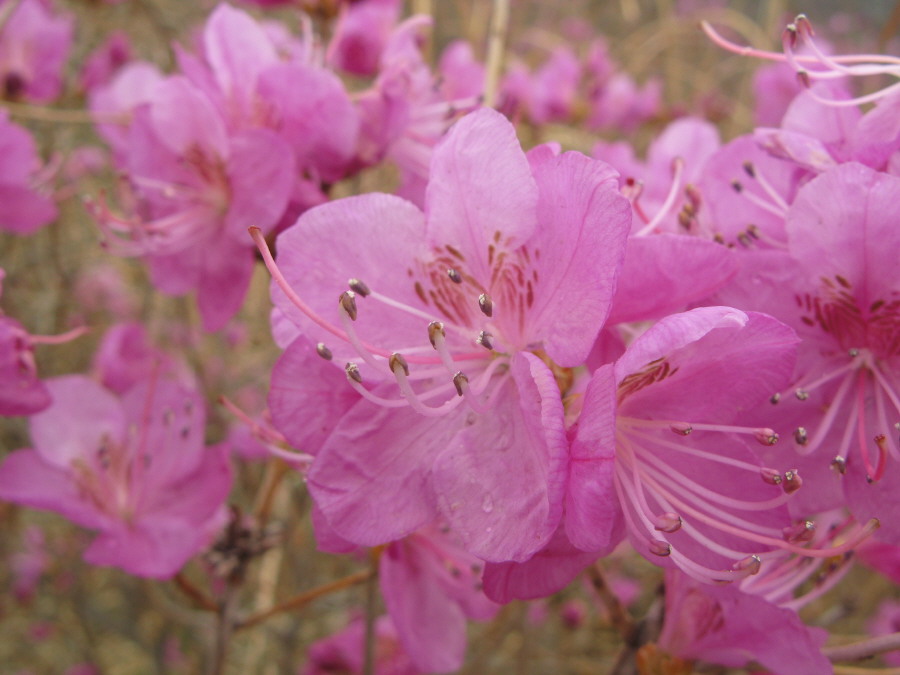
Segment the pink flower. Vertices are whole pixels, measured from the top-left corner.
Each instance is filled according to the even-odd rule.
[[[80,73],[80,83],[83,90],[90,91],[100,85],[106,84],[118,70],[131,60],[132,56],[130,42],[126,33],[118,30],[110,34],[104,42],[87,57]]]
[[[427,672],[448,672],[458,670],[463,664],[466,645],[466,619],[487,620],[493,617],[498,607],[487,599],[482,591],[480,579],[482,565],[478,559],[460,548],[449,533],[443,533],[434,527],[429,527],[391,544],[385,549],[380,560],[379,575],[386,608],[397,630],[399,640],[415,666]]]
[[[222,448],[205,448],[203,439],[205,416],[200,396],[168,382],[151,380],[134,388],[120,400],[91,380],[77,375],[49,380],[47,384],[54,399],[52,407],[30,419],[34,448],[15,451],[0,464],[0,498],[32,507],[55,511],[77,524],[100,532],[84,555],[87,562],[98,565],[112,565],[139,576],[166,578],[175,574],[188,559],[204,548],[224,517],[223,502],[231,486],[231,472]]]
[[[9,121],[8,113],[4,110],[0,110],[0,229],[19,234],[29,234],[56,219],[58,210],[52,200],[45,196],[39,188],[41,163],[34,141],[27,130]]]
[[[372,89],[363,93],[358,100],[361,122],[358,162],[364,167],[388,159],[397,164],[401,172],[401,184],[396,193],[420,206],[424,203],[425,188],[433,149],[459,112],[470,110],[478,104],[478,100],[473,98],[447,101],[442,96],[438,84],[422,55],[423,31],[429,27],[431,22],[429,17],[419,15],[404,21],[394,30],[382,55],[379,75]]]
[[[820,652],[827,637],[826,630],[805,627],[795,612],[777,606],[760,597],[744,593],[732,586],[699,585],[687,575],[671,569],[666,574],[666,618],[659,641],[660,646],[681,658],[702,660],[730,667],[741,667],[752,661],[757,661],[777,675],[827,675],[833,672],[832,664]]]
[[[355,618],[345,629],[329,637],[315,643],[310,647],[307,665],[299,671],[300,675],[330,675],[336,673],[344,673],[348,675],[362,675],[364,671],[365,624],[361,618]],[[419,675],[424,672],[415,667],[399,642],[396,629],[388,616],[381,616],[375,622],[375,654],[374,675]]]
[[[857,519],[879,518],[882,526],[878,536],[888,543],[900,544],[900,528],[891,516],[900,474],[900,452],[894,423],[900,414],[900,348],[896,342],[900,323],[900,280],[892,251],[898,247],[894,208],[900,196],[900,179],[851,161],[824,172],[801,188],[786,214],[787,250],[762,252],[722,297],[754,310],[767,311],[795,328],[803,340],[798,366],[790,387],[772,397],[779,404],[766,413],[777,430],[792,437],[801,470],[814,481],[817,488],[801,499],[805,510],[818,511],[841,505],[844,498]]]
[[[352,74],[364,76],[373,75],[377,72],[380,59],[391,33],[399,18],[402,3],[398,0],[359,0],[343,3],[326,56],[329,65]]]
[[[310,490],[329,523],[342,537],[365,546],[399,539],[439,517],[448,522],[470,552],[490,561],[526,560],[549,540],[559,523],[566,447],[562,402],[573,367],[582,363],[606,317],[629,223],[628,203],[615,190],[615,174],[608,166],[572,152],[557,156],[544,146],[525,157],[508,122],[497,113],[484,109],[462,119],[435,150],[424,215],[416,206],[390,195],[370,194],[327,204],[310,211],[278,239],[280,270],[267,261],[275,277],[273,295],[277,309],[313,341],[322,343],[320,353],[347,363],[348,382],[363,398],[342,417],[318,454],[309,475]]]
[[[20,98],[36,102],[47,102],[59,97],[62,87],[62,70],[71,47],[74,22],[71,16],[55,15],[48,0],[21,0],[0,28],[0,96],[13,99]],[[4,13],[13,0],[3,0],[0,4],[0,12]]]
[[[268,231],[274,227],[286,207],[294,175],[292,156],[284,151],[283,142],[270,130],[257,129],[231,134],[207,97],[182,77],[172,77],[156,85],[152,102],[135,109],[127,152],[128,175],[137,199],[132,217],[118,217],[101,204],[92,205],[93,212],[107,236],[106,242],[116,253],[147,257],[155,286],[175,296],[196,288],[204,328],[217,331],[239,309],[253,268],[253,257],[246,238],[246,224],[254,223]]]
[[[624,525],[637,552],[661,564],[672,565],[703,582],[736,580],[758,571],[764,551],[798,548],[783,538],[783,528],[792,525],[785,503],[800,481],[795,473],[764,468],[737,434],[748,436],[765,445],[777,440],[771,429],[733,426],[734,416],[789,377],[797,338],[790,329],[765,315],[749,315],[727,307],[708,307],[664,318],[636,339],[619,360],[596,371],[588,388],[571,451],[565,522],[566,535],[579,550],[609,552],[619,540]]]

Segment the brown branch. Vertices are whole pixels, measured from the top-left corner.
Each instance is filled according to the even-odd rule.
[[[219,605],[189,580],[183,573],[179,572],[173,579],[174,582],[182,592],[190,598],[198,608],[208,611],[219,611]]]
[[[240,630],[254,626],[277,614],[301,608],[322,596],[362,583],[372,577],[373,573],[372,569],[366,569],[297,595],[268,609],[253,614],[236,624],[236,629]]]
[[[91,124],[100,123],[128,125],[132,119],[130,113],[98,112],[92,112],[80,109],[60,109],[14,102],[3,101],[0,106],[8,110],[11,115],[15,117],[47,122],[79,124]]]
[[[495,106],[503,66],[506,37],[509,22],[510,0],[493,0],[493,6],[487,48],[485,85],[484,96],[484,106],[491,107]]]
[[[599,563],[587,568],[593,586],[598,593],[601,600],[609,612],[612,624],[619,632],[625,644],[631,647],[635,647],[634,641],[638,633],[636,623],[609,586]]]
[[[822,653],[832,661],[855,661],[865,659],[887,651],[900,649],[900,632],[871,638],[849,644],[822,648]]]

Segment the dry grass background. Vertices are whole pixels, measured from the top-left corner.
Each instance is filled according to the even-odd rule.
[[[0,674],[55,675],[80,662],[92,663],[102,675],[202,672],[214,628],[211,614],[196,610],[174,584],[142,581],[115,570],[92,568],[81,562],[80,552],[90,537],[58,517],[0,504],[0,625]],[[59,222],[26,239],[0,234],[0,265],[8,272],[1,306],[34,333],[54,334],[82,320],[95,328],[90,335],[66,345],[37,350],[43,376],[85,371],[101,335],[115,318],[102,308],[84,312],[72,292],[84,272],[109,265],[121,274],[143,319],[161,345],[177,346],[200,372],[212,407],[211,441],[221,439],[227,417],[213,399],[252,387],[264,392],[276,352],[268,333],[267,275],[259,268],[240,316],[249,338],[237,351],[221,336],[200,336],[198,316],[190,301],[163,297],[152,290],[139,263],[109,257],[99,248],[97,232],[76,195],[62,203]],[[568,0],[557,2],[514,0],[509,29],[510,48],[526,58],[540,59],[546,47],[561,43],[561,25],[578,16],[609,40],[613,57],[641,83],[655,74],[664,78],[665,98],[670,105],[691,109],[703,102],[715,109],[725,138],[751,129],[749,81],[756,64],[722,52],[704,40],[696,25],[700,17],[733,29],[749,44],[777,49],[782,25],[794,12],[805,11],[817,21],[850,3],[776,0],[733,2],[654,0]],[[531,606],[517,602],[504,607],[492,623],[471,626],[469,656],[463,673],[609,673],[620,654],[620,640],[605,611],[584,581],[576,581],[569,589],[543,603],[545,618],[537,623]],[[245,608],[265,606],[362,568],[362,563],[316,553],[308,519],[308,502],[301,479],[290,475],[275,493],[272,518],[283,526],[284,544],[256,560],[250,567],[240,601]],[[188,27],[198,26],[214,4],[188,0],[130,0],[115,6],[85,0],[56,3],[78,17],[77,42],[69,67],[72,76],[85,55],[113,29],[127,31],[139,55],[168,68],[172,65],[170,41],[185,38]],[[301,611],[280,616],[234,636],[227,671],[230,675],[274,675],[296,673],[311,642],[343,626],[349,608],[362,606],[365,590],[359,586],[321,599]],[[863,633],[863,621],[880,599],[898,592],[874,575],[856,570],[840,587],[808,610],[808,620],[848,634]],[[491,4],[488,0],[412,0],[410,8],[435,15],[432,54],[453,38],[467,37],[483,57]],[[43,528],[51,561],[32,599],[22,602],[12,597],[11,557],[22,549],[22,534],[29,525]],[[853,3],[852,31],[847,37],[873,49],[876,38],[885,43],[896,31],[894,2]],[[16,121],[30,126],[45,154],[66,152],[97,140],[88,124],[46,122],[15,114]],[[643,590],[633,609],[639,617],[655,602],[661,579],[660,571],[634,556],[622,555],[604,563],[609,573],[637,579]],[[599,136],[573,125],[555,125],[538,130],[522,128],[525,144],[553,139],[586,153]],[[232,500],[248,510],[258,498],[265,471],[260,465],[241,464]],[[335,188],[335,195],[378,189],[392,180],[388,172],[370,171]],[[0,442],[4,451],[29,444],[24,420],[4,419],[0,421]],[[564,620],[562,608],[572,602],[584,604],[585,619],[574,626]],[[55,107],[78,110],[84,101],[72,85]],[[109,176],[79,185],[79,193],[95,193],[113,179]],[[173,317],[192,327],[187,341],[170,331]],[[667,120],[661,119],[636,138],[642,147]],[[202,586],[202,570],[193,562],[185,573]],[[275,12],[296,28],[293,12]],[[693,9],[676,13],[676,4]]]

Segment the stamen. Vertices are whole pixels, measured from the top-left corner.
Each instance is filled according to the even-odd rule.
[[[493,313],[493,303],[490,297],[485,293],[483,293],[479,296],[478,301],[479,308],[482,313],[488,317],[492,317]]]
[[[355,278],[348,279],[348,285],[351,290],[362,297],[366,297],[371,294],[371,290],[369,288],[365,283],[360,280]]]
[[[794,493],[802,487],[803,481],[799,474],[798,470],[795,469],[789,470],[784,473],[784,480],[782,486],[785,493],[789,495]]]
[[[841,456],[836,456],[831,462],[832,469],[836,470],[839,474],[844,475],[846,472],[846,459]]]
[[[492,334],[486,331],[481,330],[476,342],[488,350],[493,350],[493,344],[491,340]]]
[[[327,361],[331,361],[333,357],[331,350],[323,343],[319,342],[316,346],[316,351],[319,356]]]
[[[457,284],[461,284],[464,280],[458,271],[450,267],[447,271],[448,276],[453,283]]]
[[[433,321],[428,324],[428,328],[429,340],[433,348],[437,349],[436,339],[440,339],[442,342],[445,337],[444,325],[438,321]]]
[[[389,360],[389,369],[396,374],[398,368],[402,369],[405,376],[409,376],[409,367],[405,358],[400,353],[393,353]]]
[[[667,512],[658,516],[654,528],[655,530],[669,533],[673,533],[681,529],[683,522],[680,516],[673,512]]]
[[[796,428],[793,434],[795,442],[799,445],[802,446],[806,446],[809,440],[807,430],[801,426]]]
[[[349,380],[358,384],[362,384],[362,377],[358,367],[355,363],[348,362],[345,367],[345,372]]]
[[[468,385],[468,379],[466,375],[461,372],[456,372],[453,377],[453,383],[456,389],[458,396],[462,397],[464,393],[464,385]]]
[[[783,481],[783,477],[781,473],[771,468],[765,467],[760,470],[760,474],[763,481],[768,484],[773,486],[777,486],[781,485]]]
[[[339,299],[340,307],[352,321],[356,321],[358,314],[358,310],[355,298],[355,293],[352,291],[347,291],[342,293]]]
[[[673,174],[672,183],[666,198],[653,218],[633,236],[643,236],[651,233],[670,211],[676,200],[680,190],[681,180],[684,168],[684,160],[680,157],[675,157],[672,162],[672,168]]]
[[[806,520],[783,529],[783,536],[785,541],[792,543],[804,543],[812,540],[816,532],[816,527],[814,521]]]
[[[670,556],[672,552],[672,546],[667,542],[652,539],[651,538],[648,542],[650,552],[657,556],[664,557]]]

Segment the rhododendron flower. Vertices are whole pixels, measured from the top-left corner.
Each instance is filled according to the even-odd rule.
[[[460,548],[449,533],[442,533],[437,527],[428,527],[387,546],[380,559],[379,574],[384,601],[404,648],[416,666],[427,672],[448,672],[457,670],[462,666],[466,647],[466,619],[489,620],[498,608],[484,596],[480,580],[481,566],[478,559]]]
[[[74,24],[72,17],[54,14],[49,0],[1,0],[0,5],[0,14],[6,14],[10,6],[16,5],[0,28],[0,97],[11,99],[21,98],[36,102],[47,102],[59,97],[62,87],[62,69],[66,61],[71,46]]]
[[[363,93],[357,100],[362,120],[358,157],[359,164],[366,166],[388,159],[396,163],[401,172],[401,183],[396,193],[422,207],[433,147],[443,135],[458,113],[473,109],[480,102],[475,98],[448,101],[443,98],[438,83],[422,56],[423,31],[431,25],[430,17],[419,15],[406,20],[395,29],[382,55],[379,75],[372,89]]]
[[[895,424],[900,415],[900,397],[898,332],[900,328],[900,278],[894,254],[897,248],[895,207],[900,197],[900,179],[851,161],[829,170],[802,187],[786,215],[787,252],[773,252],[745,274],[722,296],[755,310],[766,311],[793,326],[804,341],[793,385],[773,396],[773,402],[782,402],[767,412],[778,430],[793,436],[796,451],[807,458],[798,465],[810,476],[817,476],[816,500],[803,504],[813,511],[841,505],[840,482],[851,510],[858,519],[879,518],[883,524],[878,536],[889,542],[900,543],[900,528],[891,516],[900,473],[900,457]],[[828,465],[836,471],[829,477]]]
[[[48,380],[47,385],[54,399],[53,406],[29,419],[34,448],[12,452],[0,465],[0,498],[36,508],[55,511],[80,525],[100,532],[84,555],[89,564],[117,566],[134,575],[161,578],[173,576],[190,557],[201,551],[225,517],[223,503],[231,484],[231,473],[223,448],[204,447],[204,407],[199,395],[166,381],[151,379],[131,389],[121,400],[88,378],[76,375]]]
[[[524,156],[510,124],[496,112],[483,109],[460,120],[435,150],[424,215],[416,206],[390,195],[370,194],[327,204],[310,211],[278,239],[279,269],[263,249],[274,278],[273,295],[276,307],[316,343],[322,356],[347,362],[348,382],[363,398],[344,415],[319,452],[308,477],[311,493],[331,526],[346,539],[366,546],[399,539],[439,517],[449,523],[467,550],[489,561],[526,560],[549,540],[559,523],[566,451],[561,393],[567,391],[571,368],[583,362],[606,316],[630,221],[628,203],[615,189],[615,172],[605,164],[571,152],[557,156],[546,146]]]
[[[357,0],[343,3],[326,56],[327,63],[333,67],[356,75],[367,76],[376,74],[382,53],[389,39],[392,30],[399,19],[402,2],[398,0]]]
[[[4,110],[0,110],[0,229],[19,234],[29,234],[56,219],[57,209],[53,202],[39,191],[41,162],[33,139],[27,130],[9,121],[8,113]]]
[[[195,289],[205,329],[218,330],[239,309],[253,268],[253,258],[245,237],[248,222],[268,230],[274,227],[286,207],[293,178],[293,156],[283,151],[283,142],[270,130],[258,129],[230,134],[208,98],[182,77],[172,77],[155,86],[153,101],[136,109],[131,127],[127,161],[129,178],[140,201],[133,217],[118,217],[101,204],[93,204],[92,211],[107,235],[106,244],[120,254],[147,257],[155,286],[174,296]]]
[[[314,643],[310,648],[306,666],[298,672],[302,675],[331,675],[335,673],[343,673],[347,675],[364,675],[365,624],[362,618],[356,617],[346,628],[331,636]],[[374,675],[420,675],[424,672],[415,667],[398,640],[397,632],[389,616],[381,616],[375,620],[375,650]]]
[[[758,571],[764,551],[797,546],[783,539],[783,529],[791,525],[785,502],[801,481],[794,471],[776,471],[762,466],[738,434],[768,445],[778,440],[772,429],[739,427],[731,424],[740,411],[766,394],[768,388],[787,379],[793,364],[796,336],[788,327],[764,315],[751,315],[726,307],[708,307],[666,317],[636,339],[617,362],[600,367],[589,384],[572,449],[565,517],[566,534],[575,546],[586,551],[608,552],[620,539],[623,521],[637,551],[651,560],[678,567],[691,576],[704,582],[736,580]]]
[[[44,382],[38,378],[33,348],[38,344],[54,344],[63,343],[82,335],[85,331],[84,327],[77,328],[58,336],[31,335],[16,319],[6,316],[0,310],[0,415],[8,416],[19,415],[30,415],[45,409],[50,405],[52,398]],[[0,296],[5,273],[0,267]]]
[[[820,651],[828,636],[825,630],[805,626],[795,612],[777,606],[760,597],[742,592],[733,586],[718,587],[700,584],[675,569],[666,572],[666,618],[659,641],[661,647],[682,658],[696,659],[731,667],[741,667],[752,661],[758,662],[777,675],[827,675],[833,672],[833,666]]]

